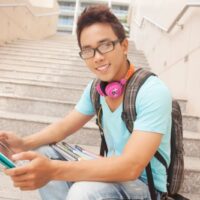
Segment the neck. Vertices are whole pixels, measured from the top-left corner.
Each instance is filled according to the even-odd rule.
[[[129,69],[130,65],[129,61],[127,59],[122,66],[122,69],[118,75],[115,79],[116,81],[120,81],[121,79],[125,78],[126,75]]]

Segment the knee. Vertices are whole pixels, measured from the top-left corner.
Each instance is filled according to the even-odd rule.
[[[35,151],[39,153],[44,155],[48,154],[49,150],[50,147],[47,145],[43,146],[42,146],[35,149]]]
[[[91,188],[91,183],[89,182],[77,182],[73,184],[70,189],[67,196],[66,200],[74,200],[76,199],[81,200],[96,199],[95,197],[94,199],[94,192]]]
[[[54,159],[59,158],[59,155],[55,152],[53,148],[47,145],[43,146],[42,146],[34,150],[37,152],[49,158],[56,158]]]

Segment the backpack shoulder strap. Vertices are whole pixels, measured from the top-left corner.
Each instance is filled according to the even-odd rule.
[[[136,112],[136,98],[139,90],[146,80],[151,76],[155,76],[155,74],[149,71],[142,68],[141,68],[137,70],[136,70],[126,85],[124,97],[123,102],[123,109],[122,116],[121,116],[126,125],[127,129],[129,130],[130,134],[133,132],[133,125],[136,118],[137,113]],[[149,190],[150,192],[151,198],[152,200],[156,200],[157,199],[156,196],[155,189],[152,172],[150,162],[149,162],[146,168],[147,177]]]
[[[96,123],[99,128],[101,139],[100,155],[102,156],[107,155],[108,151],[108,150],[105,139],[102,126],[101,127],[102,121],[102,107],[100,103],[100,96],[96,89],[97,84],[101,82],[100,81],[99,79],[94,79],[92,85],[91,84],[90,97],[95,110],[97,116],[96,121]]]
[[[132,133],[133,129],[133,122],[135,121],[137,113],[136,112],[136,105],[135,105],[137,94],[140,88],[147,79],[151,76],[156,76],[155,74],[149,71],[142,68],[137,69],[132,76],[128,81],[128,82],[125,87],[125,92],[123,101],[123,105],[122,120],[125,122],[126,126],[130,133]]]
[[[96,113],[97,114],[101,106],[100,103],[100,96],[96,89],[97,84],[101,81],[98,79],[94,79],[91,86],[90,93],[90,97]]]

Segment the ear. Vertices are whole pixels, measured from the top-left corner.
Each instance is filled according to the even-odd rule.
[[[127,55],[128,51],[128,40],[126,37],[121,43],[121,45],[123,49],[124,54]]]

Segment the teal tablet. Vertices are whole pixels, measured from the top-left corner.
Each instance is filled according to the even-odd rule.
[[[0,164],[4,166],[6,168],[12,168],[16,167],[15,163],[13,162],[2,153],[0,151]]]

